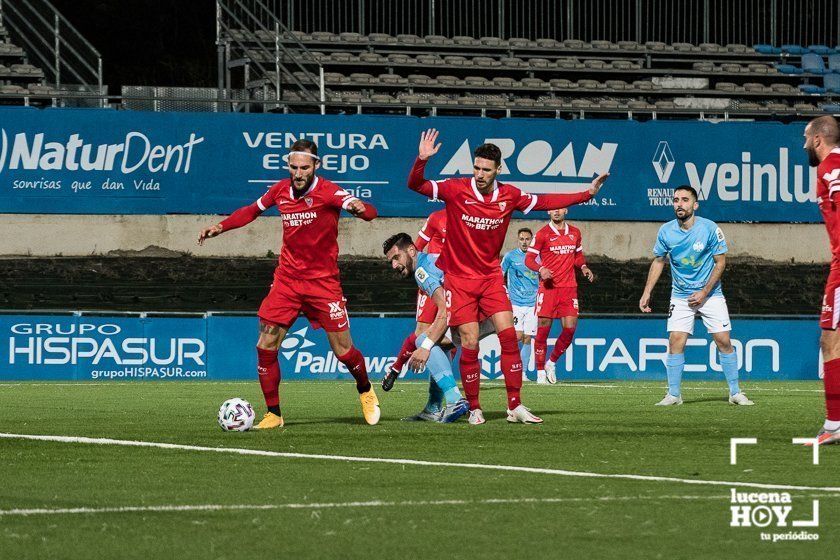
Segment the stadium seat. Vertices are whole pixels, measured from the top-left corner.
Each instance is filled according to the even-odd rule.
[[[544,58],[535,57],[533,58],[529,58],[528,61],[529,65],[533,68],[548,68],[552,66],[552,62]]]
[[[583,49],[585,44],[584,41],[577,39],[567,39],[562,42],[563,47],[567,49],[576,49],[578,50]]]
[[[597,89],[601,87],[601,84],[597,81],[589,79],[582,79],[577,82],[579,88],[586,89]]]
[[[821,109],[826,112],[838,114],[840,114],[840,104],[823,104],[822,106],[821,104]]]
[[[825,88],[821,87],[811,84],[802,84],[797,87],[802,93],[809,94],[822,94],[826,92]]]
[[[692,64],[693,70],[704,72],[713,72],[715,68],[713,63],[705,61],[700,62],[696,62]]]
[[[570,103],[571,106],[577,108],[589,108],[593,106],[592,102],[588,99],[573,99]]]
[[[426,45],[445,45],[452,44],[452,40],[446,37],[439,35],[427,35],[424,37]]]
[[[499,60],[488,57],[478,56],[480,57],[473,57],[472,61],[475,66],[484,67],[497,67],[501,66],[501,62]]]
[[[809,73],[820,74],[825,73],[825,65],[822,56],[811,53],[807,53],[802,55],[801,63],[803,72]]]
[[[378,76],[378,80],[381,84],[396,85],[405,85],[408,83],[407,79],[395,74],[381,74]]]
[[[808,53],[807,49],[799,45],[787,44],[783,44],[781,47],[781,52],[783,53],[795,55],[802,55]]]
[[[787,104],[779,101],[771,101],[773,102],[768,102],[765,106],[767,109],[775,111],[787,111],[791,108]]]
[[[598,108],[610,109],[613,108],[617,108],[620,106],[619,102],[613,99],[602,99],[593,105]]]
[[[330,32],[319,31],[315,31],[310,34],[311,40],[321,42],[334,42],[338,41],[338,36]]]
[[[27,94],[30,92],[26,88],[16,85],[0,85],[0,93],[5,94]]]
[[[545,38],[540,38],[535,40],[537,47],[547,49],[555,49],[561,47],[561,43],[558,43],[555,39]]]
[[[340,41],[344,42],[355,43],[368,43],[368,37],[355,32],[341,32],[339,36]]]
[[[436,80],[426,75],[420,74],[412,74],[407,76],[408,83],[412,85],[432,85],[436,83]]]
[[[380,93],[371,95],[370,100],[372,103],[385,104],[389,104],[397,101],[389,95]]]
[[[491,46],[495,47],[502,46],[506,46],[508,43],[497,37],[481,37],[479,40],[480,43],[485,46]]]
[[[840,72],[840,53],[836,53],[828,55],[828,72]]]
[[[540,89],[549,87],[549,83],[539,78],[523,78],[519,83],[523,87],[535,89],[539,88]]]
[[[461,81],[457,77],[449,75],[439,75],[435,78],[439,84],[443,86],[454,86],[458,85]]]
[[[41,69],[34,66],[30,64],[12,64],[9,70],[13,74],[25,76],[42,75]]]
[[[727,82],[720,82],[715,85],[715,89],[719,91],[728,91],[733,92],[737,90],[737,85],[733,83]]]
[[[797,111],[802,112],[809,112],[816,111],[817,107],[812,104],[804,102],[800,102],[794,104],[793,108]]]
[[[561,89],[573,89],[577,88],[577,84],[566,79],[562,79],[554,78],[556,79],[551,79],[549,83],[552,88]]]
[[[489,81],[485,77],[479,76],[466,76],[463,81],[466,86],[485,87],[489,85]],[[511,83],[513,81],[511,78]]]
[[[374,43],[385,43],[392,44],[396,42],[395,38],[389,34],[383,33],[370,33],[368,36],[369,42]]]
[[[527,48],[531,46],[531,42],[525,38],[521,38],[516,37],[508,39],[508,43],[511,48]]]
[[[565,59],[556,59],[555,63],[558,69],[573,69],[577,67],[578,63],[577,59],[563,58]]]
[[[732,43],[725,45],[722,50],[724,50],[729,53],[736,54],[746,54],[752,51],[752,49],[746,45],[742,44],[737,44]]]
[[[512,88],[517,81],[512,78],[504,76],[497,76],[492,79],[492,84],[494,87],[505,88]]]
[[[502,58],[500,62],[504,66],[510,68],[520,68],[527,67],[529,64],[522,59],[517,57],[509,57],[505,58]]]
[[[701,52],[716,53],[722,51],[721,46],[716,43],[700,43],[698,46]]]
[[[675,51],[680,52],[699,52],[699,48],[695,47],[689,43],[684,43],[679,42],[671,44]]]
[[[618,41],[617,44],[618,48],[622,50],[634,51],[639,50],[643,50],[644,48],[642,45],[635,41]]]
[[[759,83],[745,83],[743,85],[745,92],[758,93],[763,93],[766,91],[770,91],[769,88]]]
[[[449,55],[444,57],[445,64],[455,66],[472,66],[472,62],[468,59],[462,56]]]
[[[332,62],[348,62],[355,61],[356,57],[352,53],[340,51],[335,51],[337,52],[332,52],[329,56],[329,60]]]
[[[370,52],[364,52],[359,54],[358,59],[361,62],[366,63],[381,64],[387,62],[387,58],[381,54]]]
[[[796,88],[790,84],[784,83],[773,83],[769,86],[773,92],[782,93],[792,93],[796,91]]]
[[[748,110],[755,111],[761,110],[762,106],[757,103],[751,102],[739,102],[736,109],[746,111]]]
[[[373,82],[374,78],[371,74],[365,73],[351,73],[349,76],[350,82],[357,84],[369,84]]]
[[[788,64],[776,64],[775,67],[780,73],[785,74],[799,74],[804,73],[802,69],[796,66]]]
[[[416,63],[424,65],[437,65],[444,64],[444,60],[437,55],[427,54],[421,54],[416,57]]]
[[[655,106],[658,109],[672,109],[676,107],[674,102],[672,101],[663,100],[659,101],[656,101]]]
[[[818,45],[810,45],[806,48],[811,52],[820,55],[828,55],[834,53],[834,49],[831,48],[825,45],[821,45],[817,44]]]
[[[412,44],[410,45],[424,44],[425,40],[417,35],[411,34],[398,34],[396,37],[396,42],[402,44]]]
[[[781,49],[768,44],[757,44],[753,46],[753,47],[756,52],[760,54],[764,54],[768,55],[779,54],[781,53]]]
[[[623,90],[628,88],[628,84],[624,81],[620,80],[606,80],[604,84],[606,88],[614,90]]]
[[[648,41],[644,44],[646,49],[652,51],[665,51],[667,46],[664,42],[652,41]]]
[[[651,105],[645,101],[637,100],[629,100],[626,106],[630,109],[650,109]]]
[[[740,73],[745,69],[739,64],[725,63],[720,65],[720,69],[722,72],[731,73]]]
[[[452,38],[454,45],[465,46],[477,46],[481,43],[476,39],[472,37],[466,36],[453,36]]]
[[[605,61],[601,60],[593,59],[588,59],[583,61],[583,63],[586,68],[597,69],[603,69],[606,65]]]
[[[823,85],[826,91],[833,93],[840,93],[840,74],[831,73],[823,75]]]
[[[754,73],[759,73],[764,74],[769,73],[772,67],[766,64],[756,63],[751,63],[747,65],[747,67],[749,72]]]
[[[613,60],[610,64],[610,68],[618,70],[627,70],[640,69],[640,65],[631,61],[625,60]]]
[[[639,80],[632,82],[633,89],[642,90],[652,90],[656,88],[652,82],[648,80]]]

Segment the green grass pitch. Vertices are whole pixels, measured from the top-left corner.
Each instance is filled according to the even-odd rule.
[[[0,559],[51,558],[419,558],[435,556],[458,558],[837,558],[840,494],[821,490],[794,490],[790,519],[810,519],[813,499],[819,501],[820,526],[807,529],[819,541],[764,541],[761,536],[801,532],[793,527],[730,527],[730,487],[670,481],[580,477],[566,474],[285,457],[0,438]],[[753,408],[728,405],[725,383],[686,383],[683,407],[652,407],[666,392],[659,382],[526,385],[522,399],[546,421],[544,425],[508,425],[504,417],[504,388],[496,383],[483,383],[482,401],[488,423],[474,428],[462,420],[450,426],[400,422],[423,405],[427,388],[421,383],[398,383],[391,393],[378,392],[384,415],[378,427],[365,426],[352,382],[285,383],[281,389],[286,428],[267,432],[223,433],[215,422],[220,402],[236,395],[250,400],[261,417],[262,400],[257,383],[0,383],[0,433],[45,434],[327,455],[535,467],[591,473],[643,475],[705,481],[825,487],[840,487],[840,446],[820,448],[820,465],[813,465],[811,450],[790,444],[793,437],[812,437],[821,424],[823,408],[820,382],[746,383],[743,390],[757,403]],[[758,445],[739,447],[737,466],[730,465],[730,437],[756,437]],[[90,511],[22,514],[31,509],[67,510],[90,507]],[[739,492],[762,491],[737,485]]]

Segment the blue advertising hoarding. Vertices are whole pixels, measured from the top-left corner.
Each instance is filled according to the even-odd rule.
[[[815,199],[815,169],[809,167],[802,146],[803,124],[666,121],[641,122],[612,120],[507,119],[391,116],[169,113],[65,109],[1,108],[0,113],[0,213],[153,214],[226,214],[258,198],[272,183],[287,176],[282,157],[299,137],[316,141],[322,160],[321,174],[377,206],[381,216],[426,216],[440,206],[406,189],[406,177],[415,157],[420,131],[431,126],[441,131],[442,148],[426,168],[429,179],[472,174],[472,150],[484,141],[498,144],[503,156],[501,179],[531,192],[572,192],[586,189],[594,175],[611,172],[609,183],[596,199],[573,210],[574,219],[660,221],[671,218],[670,200],[674,186],[688,183],[699,191],[703,215],[720,222],[819,222]]]
[[[205,317],[126,317],[51,315],[0,315],[0,380],[83,380],[95,382],[142,380],[255,380],[257,318],[211,314]],[[667,335],[663,318],[582,318],[572,345],[557,365],[558,377],[568,380],[665,380],[665,355],[667,351]],[[814,380],[818,378],[819,330],[816,318],[768,320],[734,318],[733,343],[738,353],[742,380]],[[351,379],[345,368],[330,350],[323,330],[314,330],[303,317],[293,325],[279,350],[283,380]],[[380,378],[394,361],[403,338],[415,328],[413,318],[353,318],[351,328],[355,344],[365,355],[369,372],[376,378]],[[700,323],[686,349],[685,380],[723,380],[714,345]],[[492,335],[481,342],[482,375],[492,380],[501,376],[498,339]],[[561,328],[556,323],[549,341],[552,345]],[[406,373],[406,379],[424,379],[423,375]]]

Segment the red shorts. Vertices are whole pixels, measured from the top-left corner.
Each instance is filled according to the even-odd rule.
[[[417,322],[427,323],[429,324],[433,323],[437,315],[438,308],[431,296],[426,294],[423,290],[418,290],[417,300],[416,315]]]
[[[840,318],[840,268],[836,268],[832,267],[826,283],[822,304],[820,320],[820,328],[827,330],[833,330],[837,329]]]
[[[346,301],[338,277],[325,277],[305,280],[282,276],[275,271],[274,281],[268,294],[261,304],[258,315],[263,322],[287,327],[294,323],[301,311],[308,318],[315,329],[323,327],[327,332],[339,332],[349,329],[349,318],[346,308]]]
[[[449,326],[453,327],[472,322],[479,322],[483,319],[499,312],[513,312],[501,272],[484,278],[473,278],[445,275],[444,282],[447,312],[447,321]]]
[[[542,283],[538,289],[535,313],[538,317],[550,318],[577,317],[579,310],[577,292],[577,287],[568,287],[546,288]]]

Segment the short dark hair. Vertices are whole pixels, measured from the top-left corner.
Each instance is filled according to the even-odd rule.
[[[316,156],[318,155],[318,149],[316,143],[306,139],[299,139],[291,145],[290,151],[308,152]]]
[[[683,190],[688,192],[691,193],[695,200],[699,200],[698,194],[697,192],[692,186],[688,185],[680,185],[674,189],[675,194],[678,190]]]
[[[413,240],[407,233],[401,232],[391,236],[383,242],[383,254],[387,255],[388,252],[395,246],[402,250],[407,249],[408,247],[413,245]]]
[[[486,159],[494,161],[497,166],[501,165],[501,151],[499,147],[490,143],[486,143],[477,147],[474,152],[474,157]]]
[[[522,233],[527,233],[533,236],[533,233],[531,229],[526,227],[522,227],[524,228],[520,228],[517,232],[517,236],[518,235]]]

